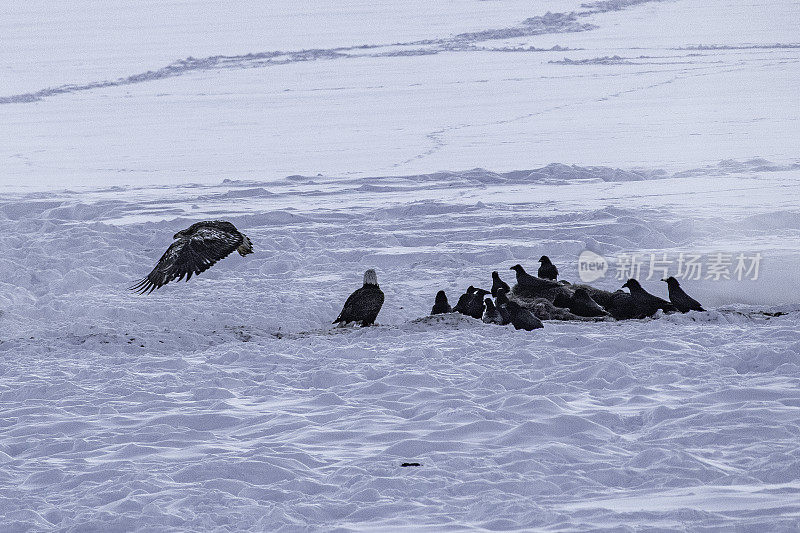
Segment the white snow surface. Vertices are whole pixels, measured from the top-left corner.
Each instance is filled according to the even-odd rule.
[[[0,183],[16,187],[143,184],[217,183],[223,179],[264,179],[296,174],[395,176],[483,167],[496,171],[536,168],[554,162],[592,166],[666,168],[675,171],[735,159],[762,157],[780,164],[796,162],[800,123],[798,62],[800,58],[800,3],[789,1],[604,0],[598,1],[450,0],[439,2],[308,1],[285,3],[242,0],[220,3],[207,0],[137,1],[78,0],[59,4],[35,0],[13,3],[0,19],[0,142]]]
[[[0,531],[768,531],[800,530],[800,185],[797,4],[792,2],[578,1],[316,2],[103,2],[84,0],[61,5],[40,1],[13,4],[0,19],[0,250]],[[454,302],[469,284],[488,288],[492,269],[510,283],[517,262],[534,272],[539,255],[549,254],[565,279],[577,280],[577,255],[587,249],[611,258],[624,253],[763,254],[759,280],[693,280],[682,283],[709,311],[621,322],[557,322],[530,333],[454,315],[426,317],[440,288]],[[188,283],[174,282],[144,297],[125,289],[149,272],[179,229],[208,218],[230,220],[254,242],[254,255],[230,256]],[[367,268],[375,268],[387,299],[374,328],[332,328],[331,323]],[[594,284],[613,291],[623,283],[611,273]],[[665,298],[664,283],[642,279],[646,289]]]

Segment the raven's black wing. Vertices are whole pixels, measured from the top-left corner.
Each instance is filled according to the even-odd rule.
[[[153,270],[142,280],[129,288],[141,294],[149,293],[175,279],[179,280],[185,277],[187,281],[194,275],[203,272],[238,248],[242,243],[244,238],[242,234],[237,231],[232,232],[212,226],[200,227],[190,235],[181,237],[169,247]]]
[[[701,304],[696,300],[692,298],[680,288],[670,293],[670,301],[682,312],[686,312],[690,310],[705,311]]]
[[[552,280],[556,280],[558,276],[558,271],[555,265],[551,264],[545,265],[544,264],[540,266],[537,272],[539,278]]]

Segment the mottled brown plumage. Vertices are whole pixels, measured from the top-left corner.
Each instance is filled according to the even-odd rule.
[[[149,293],[173,280],[180,280],[185,277],[187,282],[193,275],[200,274],[234,251],[238,251],[243,256],[253,252],[252,244],[246,236],[238,231],[232,223],[225,221],[205,221],[196,223],[184,230],[177,232],[173,238],[177,239],[165,252],[155,267],[146,277],[129,289],[141,294]]]

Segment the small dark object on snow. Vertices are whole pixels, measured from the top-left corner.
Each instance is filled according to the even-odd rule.
[[[439,290],[436,295],[434,304],[430,314],[433,315],[447,313],[453,312],[448,300],[444,290]]]
[[[422,464],[417,462],[405,462],[400,465],[402,467],[417,467],[422,466]]]

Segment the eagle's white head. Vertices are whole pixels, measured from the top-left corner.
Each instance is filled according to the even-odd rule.
[[[364,285],[378,285],[377,279],[377,275],[374,269],[367,269],[364,274]]]

